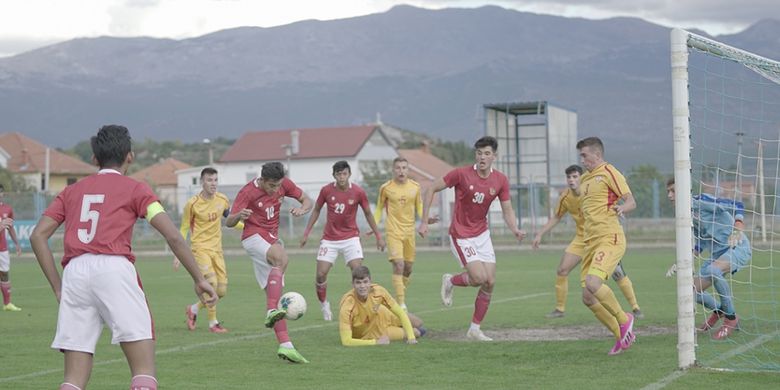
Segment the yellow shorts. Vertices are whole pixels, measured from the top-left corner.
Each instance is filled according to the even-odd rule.
[[[416,246],[415,236],[413,235],[404,238],[400,238],[388,235],[386,241],[388,252],[388,257],[390,261],[401,260],[408,262],[414,262],[415,258]]]
[[[216,274],[216,279],[218,284],[227,284],[228,282],[225,262],[222,251],[217,251],[201,248],[192,250],[196,261],[201,272],[207,280],[209,279],[211,274]]]
[[[595,238],[586,243],[586,254],[583,258],[581,269],[581,283],[583,288],[585,285],[585,279],[587,275],[593,275],[605,280],[612,274],[625,253],[626,247],[625,236],[621,233],[615,233]]]
[[[380,306],[375,319],[376,324],[360,338],[365,339],[376,339],[384,335],[388,335],[391,341],[404,340],[405,334],[400,319],[385,306]]]
[[[568,246],[565,250],[565,252],[575,255],[581,258],[585,257],[586,251],[586,246],[584,241],[579,237],[575,237]]]

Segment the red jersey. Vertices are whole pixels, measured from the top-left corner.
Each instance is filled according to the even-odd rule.
[[[9,218],[14,218],[13,208],[9,205],[4,203],[0,203],[0,216],[2,219]],[[8,244],[6,236],[7,234],[4,229],[0,235],[0,251],[8,251]],[[9,227],[9,229],[13,229],[13,227]]]
[[[316,202],[316,207],[320,207],[327,202],[327,222],[321,239],[335,241],[344,240],[355,237],[359,237],[359,231],[356,222],[357,211],[359,206],[366,210],[370,209],[366,193],[362,188],[355,184],[351,183],[346,191],[340,190],[335,182],[323,186]]]
[[[87,253],[125,256],[131,262],[135,261],[131,246],[133,228],[137,219],[145,217],[148,206],[159,200],[147,184],[125,176],[114,170],[104,169],[96,174],[91,175],[65,188],[42,214],[61,224],[65,222],[63,267],[73,258]]]
[[[254,234],[258,234],[271,244],[275,243],[278,239],[279,215],[282,201],[285,196],[299,200],[303,195],[303,191],[298,187],[289,179],[285,177],[276,193],[268,194],[262,187],[258,186],[256,180],[251,181],[242,188],[237,195],[231,209],[231,214],[239,213],[242,209],[249,209],[253,212],[248,219],[243,222],[245,224],[242,235],[242,240]]]
[[[450,227],[449,234],[456,238],[471,238],[479,235],[488,229],[487,216],[492,201],[497,197],[502,201],[506,201],[510,199],[508,179],[504,174],[496,170],[492,170],[487,178],[481,178],[478,174],[476,165],[457,168],[450,171],[443,179],[447,187],[455,187],[455,196],[454,215]]]

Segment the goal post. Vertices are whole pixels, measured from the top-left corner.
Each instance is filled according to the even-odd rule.
[[[688,43],[689,33],[680,29],[673,29],[671,35],[672,98],[674,157],[674,172],[676,193],[675,210],[676,252],[677,269],[678,367],[683,369],[691,367],[695,362],[695,338],[693,282],[693,265],[691,195],[691,174],[689,110],[688,75]]]
[[[780,250],[774,245],[775,223],[780,221],[780,101],[780,62],[680,29],[672,29],[671,34],[671,60],[673,147],[674,155],[676,257],[677,272],[678,368],[686,369],[696,365],[731,370],[780,371],[780,316],[777,303],[780,299]],[[745,236],[750,242],[751,258],[747,264],[731,264],[740,271],[709,277],[720,282],[720,291],[733,302],[739,325],[736,331],[723,340],[711,340],[710,334],[696,332],[696,320],[703,320],[720,308],[702,309],[692,288],[694,276],[711,254],[693,255],[694,225],[714,224],[692,211],[693,197],[712,195],[713,201],[744,205]],[[706,245],[723,249],[716,256],[725,256],[733,250],[712,236],[704,236]],[[716,299],[718,306],[724,302],[712,286],[709,291],[713,296],[697,298],[706,303]],[[712,231],[724,231],[721,227],[733,228],[724,222]]]

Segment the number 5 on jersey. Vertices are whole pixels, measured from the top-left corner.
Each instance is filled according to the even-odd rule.
[[[101,204],[104,202],[105,194],[85,194],[82,199],[82,204],[80,216],[80,222],[90,222],[90,226],[89,229],[77,229],[78,239],[83,243],[88,244],[94,239],[100,214],[97,210],[92,210],[91,208],[92,204]]]

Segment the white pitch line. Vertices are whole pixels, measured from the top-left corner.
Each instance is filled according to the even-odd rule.
[[[190,351],[196,349],[240,341],[252,340],[267,337],[274,335],[272,332],[264,332],[264,333],[234,337],[227,338],[201,343],[173,347],[161,350],[157,350],[155,355],[165,355],[173,353]],[[10,377],[0,378],[0,383],[4,383],[43,376],[63,372],[64,368],[48,369]],[[551,295],[551,293],[537,293],[526,295],[506,298],[493,301],[490,303],[501,303],[534,298],[542,296]],[[296,333],[331,326],[335,326],[339,322],[335,321],[328,323],[308,326],[294,329],[290,329],[290,333]],[[418,312],[420,314],[427,314],[446,311],[445,310],[472,308],[474,304],[470,304],[446,308],[446,307]],[[92,365],[101,366],[126,362],[125,358],[112,359],[96,362]]]
[[[779,330],[772,333],[766,334],[759,337],[748,343],[721,354],[716,358],[708,362],[706,365],[711,365],[745,352],[769,341],[780,334],[780,330]],[[687,370],[679,370],[679,369],[662,378],[658,381],[644,387],[640,390],[658,390],[663,388],[670,384],[675,380],[687,373]]]

